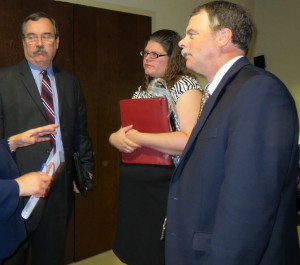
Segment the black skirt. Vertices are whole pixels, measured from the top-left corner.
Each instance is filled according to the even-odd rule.
[[[119,258],[123,262],[130,265],[164,265],[164,241],[160,240],[164,219],[166,215],[166,211],[169,183],[175,166],[144,165],[146,164],[124,164],[122,163],[120,167],[120,174],[118,200],[118,211],[117,228],[113,251]]]

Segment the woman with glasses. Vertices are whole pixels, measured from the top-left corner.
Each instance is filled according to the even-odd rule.
[[[171,30],[159,30],[151,35],[144,49],[140,54],[143,58],[143,64],[145,75],[143,83],[134,94],[132,98],[152,98],[153,96],[148,89],[149,84],[153,79],[160,78],[164,80],[175,106],[175,110],[172,116],[175,125],[173,131],[168,133],[141,133],[130,126],[124,127],[111,135],[108,141],[121,152],[130,153],[141,146],[148,147],[173,156],[173,165],[169,166],[164,165],[130,164],[121,163],[120,174],[117,230],[114,247],[114,252],[124,263],[132,265],[164,265],[164,251],[163,230],[166,210],[169,182],[174,169],[179,163],[180,156],[187,142],[199,114],[202,93],[199,85],[193,76],[186,71],[185,60],[182,55],[178,43],[181,39],[178,33]]]

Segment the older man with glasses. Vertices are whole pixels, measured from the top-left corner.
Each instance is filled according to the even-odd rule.
[[[40,200],[32,215],[26,222],[26,227],[30,238],[24,242],[13,256],[3,263],[25,265],[28,251],[30,244],[32,251],[32,264],[39,265],[57,265],[64,264],[64,254],[67,224],[73,198],[73,167],[72,154],[78,151],[85,159],[85,167],[88,172],[93,173],[93,164],[92,149],[86,126],[86,108],[78,80],[68,73],[55,67],[52,63],[58,49],[60,40],[57,25],[54,19],[42,12],[29,15],[22,24],[22,32],[25,60],[17,64],[0,70],[0,95],[1,99],[0,106],[0,138],[7,138],[12,135],[28,129],[53,123],[60,124],[56,135],[52,137],[50,142],[37,144],[33,146],[24,148],[16,152],[17,161],[20,174],[39,170],[41,166],[47,159],[51,150],[61,153],[61,158],[65,165],[53,183],[49,198]]]

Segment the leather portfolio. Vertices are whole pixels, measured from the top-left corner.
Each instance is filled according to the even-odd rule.
[[[88,191],[93,190],[94,190],[95,186],[96,186],[95,177],[95,176],[91,179],[88,172],[87,172],[81,164],[80,161],[80,156],[79,152],[75,152],[73,155],[74,164],[75,168],[74,180],[79,191],[81,195],[86,196]]]
[[[169,111],[167,99],[160,97],[161,98],[137,99],[125,99],[120,101],[120,105],[121,121],[122,127],[124,127],[132,124],[134,129],[138,130],[139,132],[152,133],[157,133],[170,132]],[[159,151],[146,147],[142,147],[137,149],[131,153],[122,153],[122,162],[127,163],[151,164],[164,165],[172,165],[172,159],[171,155],[165,154]]]

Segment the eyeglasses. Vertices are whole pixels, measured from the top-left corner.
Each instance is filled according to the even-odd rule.
[[[141,56],[145,58],[149,55],[150,58],[152,59],[156,59],[163,56],[168,56],[168,54],[158,54],[154,52],[141,51],[140,54]]]
[[[55,36],[49,33],[44,33],[40,35],[34,34],[28,34],[23,38],[25,39],[27,43],[35,43],[39,38],[40,37],[43,42],[52,42],[54,40]]]

